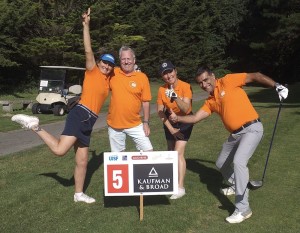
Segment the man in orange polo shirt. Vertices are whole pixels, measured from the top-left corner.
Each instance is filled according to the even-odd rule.
[[[112,152],[125,151],[126,147],[126,135],[130,136],[133,140],[136,146],[137,150],[148,151],[152,151],[153,149],[152,145],[149,139],[150,130],[149,126],[150,108],[151,95],[149,81],[147,76],[143,72],[135,70],[135,62],[136,60],[134,50],[127,46],[122,46],[119,51],[120,64],[121,68],[115,68],[114,71],[115,75],[111,78],[110,83],[111,96],[108,115],[107,117],[108,131],[111,149]],[[142,107],[143,113],[143,120],[141,120],[140,112]]]
[[[203,90],[210,93],[204,104],[194,115],[184,116],[177,116],[173,111],[169,119],[173,122],[196,123],[208,117],[214,112],[219,114],[225,127],[230,133],[229,137],[224,144],[217,160],[216,165],[221,172],[223,176],[231,185],[229,188],[221,189],[221,192],[225,195],[231,195],[235,194],[235,210],[232,215],[226,218],[226,221],[230,223],[239,223],[252,216],[252,212],[248,201],[249,191],[247,185],[249,181],[249,173],[247,165],[249,160],[260,142],[263,135],[263,127],[258,115],[242,87],[248,83],[256,82],[269,87],[274,87],[279,95],[280,101],[287,98],[289,89],[277,83],[267,76],[260,73],[247,73],[229,74],[222,78],[216,79],[212,71],[207,67],[200,67],[197,72],[196,77],[197,82]]]

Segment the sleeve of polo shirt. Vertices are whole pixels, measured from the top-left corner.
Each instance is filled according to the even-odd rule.
[[[210,116],[212,113],[212,112],[209,106],[209,104],[208,100],[206,100],[203,105],[203,106],[199,109],[204,111],[207,112]]]
[[[160,86],[158,91],[157,98],[157,104],[159,105],[163,105],[162,96],[163,88],[161,87]]]
[[[229,74],[224,77],[222,81],[224,85],[226,85],[228,87],[236,87],[240,86],[240,87],[245,85],[246,84],[245,82],[247,73],[237,73],[233,74]]]
[[[192,99],[192,86],[191,88],[190,84],[188,84],[185,86],[184,97],[186,97],[190,99]]]

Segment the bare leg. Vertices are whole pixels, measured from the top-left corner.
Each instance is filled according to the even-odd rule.
[[[168,150],[170,151],[174,151],[174,150],[178,152],[178,194],[174,194],[169,198],[172,199],[176,199],[180,198],[185,195],[184,180],[185,175],[186,171],[186,162],[184,156],[185,147],[187,142],[185,141],[174,141],[168,140]]]
[[[184,186],[184,180],[186,172],[186,161],[184,155],[185,149],[187,142],[185,141],[176,141],[175,148],[176,151],[178,151],[178,169],[179,177],[178,184],[179,188],[183,188]]]
[[[81,145],[77,138],[73,136],[69,136],[61,135],[59,139],[55,138],[55,137],[44,130],[39,128],[34,130],[48,146],[54,154],[58,156],[64,156],[74,144],[75,156],[75,161],[76,163],[74,171],[75,188],[74,201],[77,202],[94,203],[95,199],[90,197],[83,193],[83,189],[86,175],[88,159],[88,147]]]
[[[38,129],[32,129],[45,143],[55,155],[59,156],[63,156],[67,153],[77,140],[78,139],[74,136],[71,136],[61,135],[59,139],[55,138],[55,137],[39,127]]]
[[[174,151],[174,150],[178,152],[178,184],[179,188],[183,188],[184,186],[184,178],[186,170],[186,162],[184,156],[184,154],[186,143],[185,141],[174,141],[168,140],[167,143],[169,152],[170,151]]]
[[[83,189],[86,175],[88,159],[88,148],[90,147],[84,147],[76,143],[74,147],[75,149],[76,154],[75,157],[76,164],[74,172],[75,186],[75,193],[78,193],[83,192]]]

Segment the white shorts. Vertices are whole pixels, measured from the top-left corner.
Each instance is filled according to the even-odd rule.
[[[135,144],[138,151],[142,150],[143,151],[152,151],[153,149],[152,145],[150,141],[149,137],[146,136],[143,129],[143,124],[141,124],[135,127],[124,129],[115,129],[109,126],[108,127],[108,132],[111,150],[111,152],[118,152],[125,151],[126,147],[126,135],[130,136],[133,140]]]

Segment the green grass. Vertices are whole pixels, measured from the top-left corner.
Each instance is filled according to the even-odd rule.
[[[57,158],[43,145],[30,150],[6,156],[0,158],[0,221],[0,232],[131,232],[135,233],[162,232],[184,232],[188,233],[209,232],[235,233],[242,232],[256,232],[260,233],[269,232],[298,232],[300,228],[299,217],[299,167],[300,163],[299,150],[299,134],[300,130],[299,117],[300,112],[299,85],[290,86],[290,97],[284,104],[279,120],[263,188],[250,192],[250,203],[254,214],[251,218],[240,224],[228,224],[224,220],[233,210],[233,197],[228,198],[218,193],[219,188],[224,185],[221,175],[216,169],[214,164],[223,142],[229,136],[216,114],[195,126],[186,150],[187,170],[185,184],[187,195],[178,200],[171,200],[164,196],[144,196],[144,220],[140,223],[138,210],[139,202],[139,197],[105,197],[103,193],[103,152],[109,151],[108,137],[106,129],[93,132],[86,184],[86,193],[96,198],[98,202],[90,205],[73,202],[74,184],[73,178],[74,160],[74,155],[71,150],[64,158]],[[273,90],[257,88],[247,89],[254,105],[259,113],[264,125],[265,133],[264,138],[249,163],[250,179],[261,179],[264,165],[278,109],[277,97]],[[161,125],[155,113],[151,119],[151,140],[156,150],[165,150],[166,146]],[[135,151],[132,143],[129,139],[127,151]],[[195,111],[200,107],[203,101],[193,103]]]

